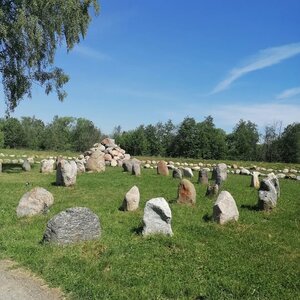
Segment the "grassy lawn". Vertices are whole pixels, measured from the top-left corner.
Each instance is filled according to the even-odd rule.
[[[299,245],[300,209],[300,181],[281,180],[281,196],[277,208],[270,213],[254,210],[257,199],[257,191],[249,187],[250,176],[230,175],[223,188],[231,193],[236,200],[240,213],[239,223],[220,226],[210,220],[214,199],[209,199],[204,196],[206,188],[196,184],[197,177],[192,180],[196,186],[197,196],[197,203],[195,207],[179,205],[175,202],[179,180],[156,175],[155,170],[142,170],[142,176],[138,178],[122,172],[120,168],[107,168],[106,173],[94,174],[83,174],[78,176],[76,186],[71,188],[57,187],[51,184],[55,181],[55,174],[50,175],[40,174],[37,165],[30,173],[0,173],[0,258],[10,258],[28,267],[34,272],[44,278],[51,286],[59,286],[74,299],[294,299],[300,299]],[[87,206],[101,218],[102,236],[100,240],[63,247],[40,244],[47,221],[56,214],[65,209],[74,206]],[[161,196],[169,201],[173,216],[172,225],[174,237],[155,236],[144,238],[139,234],[144,206],[147,200]],[[17,219],[15,209],[22,195],[29,189],[36,186],[42,186],[54,194],[55,202],[48,214],[31,218]],[[141,195],[140,209],[135,212],[121,212],[119,208],[125,194],[133,185],[138,185]],[[26,181],[30,183],[30,187],[25,186]]]

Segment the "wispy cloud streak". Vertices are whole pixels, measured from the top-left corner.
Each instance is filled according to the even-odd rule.
[[[277,99],[282,100],[293,97],[300,94],[300,87],[296,87],[294,88],[293,88],[285,90],[276,97]]]
[[[277,47],[268,48],[260,50],[258,54],[252,57],[241,67],[232,69],[229,73],[227,77],[216,86],[210,94],[215,94],[220,92],[230,87],[232,83],[242,76],[246,75],[248,73],[268,67],[279,63],[284,60],[292,57],[296,55],[300,54],[300,43],[292,43],[294,44],[289,44]]]
[[[111,60],[111,58],[110,56],[103,53],[97,50],[95,50],[89,47],[83,46],[76,46],[78,47],[74,48],[74,52],[75,52],[81,55],[85,56],[94,60],[101,61],[106,61]]]

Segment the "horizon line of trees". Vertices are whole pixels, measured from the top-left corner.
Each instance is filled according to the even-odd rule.
[[[199,123],[193,118],[187,117],[177,126],[170,120],[164,123],[159,122],[154,125],[141,125],[132,130],[122,131],[121,126],[115,127],[111,135],[122,148],[132,155],[139,156],[179,157],[205,159],[214,159],[219,160],[223,159],[255,161],[284,162],[300,163],[300,122],[290,124],[283,129],[281,122],[266,126],[263,133],[259,134],[257,125],[251,121],[239,120],[232,132],[228,134],[222,129],[215,126],[213,118],[209,116]],[[70,151],[83,152],[91,147],[95,143],[108,136],[102,133],[100,129],[95,126],[93,122],[85,118],[63,117],[55,116],[49,125],[34,117],[28,117],[0,119],[0,148],[25,148],[35,150],[41,150]]]

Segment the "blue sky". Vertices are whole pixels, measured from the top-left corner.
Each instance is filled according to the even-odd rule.
[[[170,119],[178,125],[186,116],[194,117],[198,121],[202,121],[205,116],[212,115],[216,125],[230,132],[234,126],[241,118],[255,122],[261,128],[276,121],[283,121],[284,125],[300,120],[300,0],[188,0],[184,1],[174,0],[100,0],[101,10],[99,16],[93,19],[85,39],[69,53],[63,48],[58,51],[55,64],[63,68],[70,76],[70,82],[65,86],[68,96],[62,104],[57,100],[55,94],[46,97],[42,89],[34,88],[33,98],[23,100],[12,116],[35,116],[47,122],[51,121],[54,115],[90,118],[104,133],[111,133],[114,127],[120,124],[123,130],[133,129],[141,124],[152,124]]]

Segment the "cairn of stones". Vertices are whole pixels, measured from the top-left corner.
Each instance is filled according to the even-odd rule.
[[[116,145],[114,139],[106,138],[99,143],[94,144],[93,147],[86,151],[85,151],[83,155],[85,160],[88,161],[91,155],[96,151],[103,153],[105,164],[107,166],[111,166],[115,167],[118,166],[122,166],[123,161],[125,160],[129,160],[130,158],[130,154],[127,154],[125,150]]]

